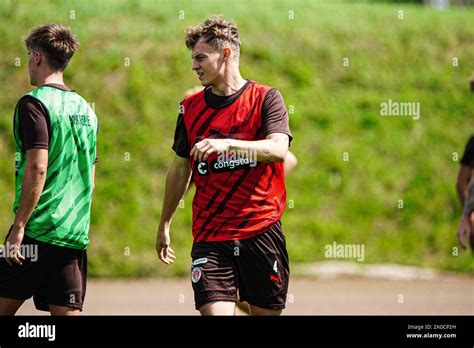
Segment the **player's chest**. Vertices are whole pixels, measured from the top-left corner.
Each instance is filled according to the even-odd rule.
[[[258,138],[262,131],[262,125],[260,111],[255,108],[250,107],[246,105],[239,104],[234,107],[221,110],[210,109],[206,114],[202,115],[202,119],[199,125],[192,130],[191,135],[191,140],[194,143],[206,138],[229,138],[243,140],[254,140]]]

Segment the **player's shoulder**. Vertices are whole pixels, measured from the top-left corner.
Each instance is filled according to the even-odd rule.
[[[32,108],[39,109],[41,110],[44,106],[44,105],[40,99],[30,92],[33,92],[31,91],[30,91],[19,98],[16,105],[16,109],[24,111],[28,111],[32,109]]]
[[[252,80],[249,80],[249,82],[252,86],[254,88],[265,93],[271,90],[275,89],[275,88],[267,84],[260,82]]]
[[[18,99],[17,104],[23,104],[31,103],[40,102],[39,99],[29,93],[23,95]]]
[[[252,86],[254,90],[258,93],[262,94],[265,98],[265,100],[275,97],[275,95],[279,95],[279,94],[278,90],[274,87],[263,83],[251,80],[249,82]]]

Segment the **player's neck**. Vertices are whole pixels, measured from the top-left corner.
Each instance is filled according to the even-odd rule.
[[[223,79],[223,81],[212,87],[212,93],[222,96],[226,96],[234,94],[238,91],[244,86],[247,81],[241,77],[239,70],[237,71],[227,77]]]
[[[62,72],[54,72],[56,73],[51,73],[38,78],[37,85],[39,87],[48,84],[55,84],[64,85],[63,74]]]

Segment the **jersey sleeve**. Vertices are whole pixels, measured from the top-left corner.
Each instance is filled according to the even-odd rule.
[[[275,89],[271,89],[266,94],[262,108],[263,129],[265,136],[274,133],[283,133],[288,135],[290,144],[293,138],[289,126],[289,119],[287,110],[282,96],[280,92]]]
[[[38,100],[30,96],[26,96],[21,99],[18,106],[19,124],[19,135],[23,151],[34,148],[49,149],[50,131],[50,121],[48,113],[43,104]]]
[[[190,151],[188,139],[186,130],[184,122],[184,115],[181,113],[179,113],[176,125],[174,137],[174,142],[172,148],[178,156],[185,158],[189,158]]]

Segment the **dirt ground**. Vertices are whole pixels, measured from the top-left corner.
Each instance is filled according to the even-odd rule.
[[[428,280],[382,280],[359,278],[314,279],[292,277],[290,284],[286,310],[282,314],[291,315],[429,315],[435,314],[446,315],[474,314],[474,277],[440,277]],[[129,279],[127,280],[89,280],[83,314],[92,315],[197,315],[198,313],[194,308],[193,294],[190,279]],[[20,315],[48,314],[35,310],[32,300],[28,300],[19,311]]]

